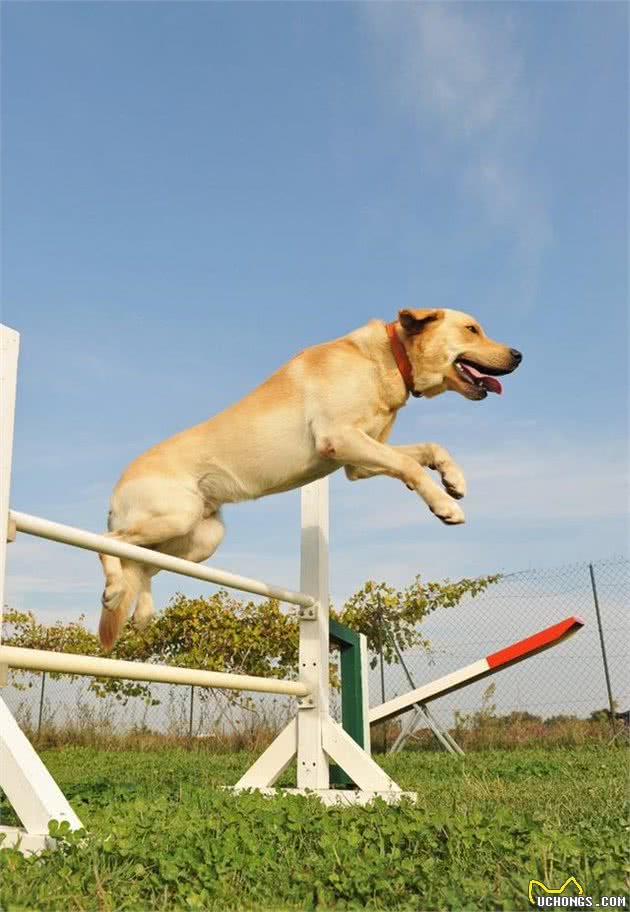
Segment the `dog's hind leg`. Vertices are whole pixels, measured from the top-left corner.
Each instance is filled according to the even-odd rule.
[[[159,572],[159,568],[153,568],[148,565],[144,565],[142,569],[144,571],[139,578],[139,587],[136,605],[134,610],[132,619],[135,627],[139,630],[143,630],[149,623],[155,612],[154,604],[151,587],[151,578]]]
[[[99,554],[105,576],[105,586],[101,600],[102,609],[99,627],[99,637],[102,645],[108,652],[112,649],[122,630],[138,593],[146,590],[148,585],[150,598],[150,568],[146,565],[138,564],[109,555]],[[151,545],[151,534],[157,527],[148,523],[149,539],[133,530],[131,536],[127,530],[123,529],[107,533],[107,537],[128,542],[132,539],[131,544]],[[161,531],[165,528],[164,523],[157,526]]]
[[[123,560],[119,562],[121,566],[121,572],[116,584],[115,597],[110,593],[109,601],[105,599],[111,586],[107,586],[103,596],[102,609],[99,627],[99,637],[102,645],[107,651],[111,650],[121,633],[138,593],[142,588],[146,567],[137,563]]]
[[[155,549],[161,552],[195,562],[202,562],[212,555],[224,537],[225,528],[219,512],[201,520],[196,524],[188,535],[172,539]],[[133,624],[139,629],[144,629],[150,621],[155,609],[151,590],[151,579],[159,570],[146,565],[142,568],[144,572],[140,579],[140,585],[137,602],[133,615]]]
[[[209,558],[215,551],[222,541],[225,533],[225,528],[223,520],[219,511],[200,520],[194,527],[187,538],[187,542],[183,544],[183,550],[176,555],[194,562],[201,562]],[[175,553],[173,550],[167,553]],[[166,550],[164,547],[159,550]]]
[[[105,577],[105,587],[102,596],[102,604],[104,609],[114,611],[121,599],[124,591],[124,585],[122,571],[122,567],[120,559],[111,555],[99,554],[100,559]]]
[[[185,486],[164,484],[159,488],[153,484],[149,492],[153,496],[148,501],[146,488],[132,482],[124,486],[114,494],[110,516],[110,530],[106,536],[126,543],[157,549],[174,539],[186,537],[202,518],[204,506],[202,498]],[[102,601],[102,610],[99,632],[102,645],[108,650],[112,648],[122,630],[137,597],[142,595],[139,619],[151,613],[150,579],[152,572],[144,565],[103,555],[101,558],[106,577],[106,585]]]

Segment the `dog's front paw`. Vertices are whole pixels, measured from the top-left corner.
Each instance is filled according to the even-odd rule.
[[[442,481],[445,489],[452,498],[459,499],[463,498],[466,494],[467,488],[466,480],[462,471],[454,464],[446,469],[442,474]]]
[[[429,505],[431,512],[445,524],[450,525],[461,524],[465,522],[465,516],[463,510],[454,501],[449,498],[444,498],[433,504]]]

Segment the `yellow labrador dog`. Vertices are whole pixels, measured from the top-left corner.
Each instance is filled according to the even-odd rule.
[[[440,520],[448,524],[464,523],[464,514],[455,500],[465,495],[465,478],[446,450],[433,442],[390,447],[386,442],[399,409],[407,403],[409,395],[431,397],[451,389],[472,400],[483,400],[489,392],[502,392],[497,376],[512,372],[521,362],[521,352],[488,338],[474,318],[456,310],[402,310],[393,324],[375,320],[343,337],[304,350],[245,397],[216,416],[149,449],[126,468],[114,489],[108,520],[110,537],[201,563],[214,553],[224,535],[220,506],[297,488],[342,468],[351,481],[383,474],[396,478],[417,494]],[[135,603],[134,623],[142,628],[154,613],[150,578],[158,571],[147,566],[101,554],[106,579],[99,632],[103,647],[112,648]],[[433,481],[424,467],[438,471],[444,490]]]

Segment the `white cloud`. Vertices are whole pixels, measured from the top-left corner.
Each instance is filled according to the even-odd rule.
[[[455,138],[473,136],[494,128],[509,108],[521,70],[521,62],[514,50],[512,24],[502,16],[500,38],[495,27],[488,27],[478,15],[471,16],[452,5],[425,3],[406,8],[404,31],[395,28],[393,37],[400,49],[401,90],[406,93],[409,104],[433,115],[438,126]],[[373,24],[379,25],[385,10],[391,13],[390,6],[372,5],[368,11]]]
[[[377,66],[389,101],[391,97],[422,131],[422,148],[426,152],[433,143],[433,158],[438,167],[451,169],[456,187],[477,202],[496,231],[511,238],[515,268],[519,270],[523,291],[523,304],[529,304],[536,288],[540,259],[553,235],[544,195],[523,164],[523,152],[535,130],[536,89],[525,66],[519,43],[517,12],[499,5],[428,3],[407,4],[365,3],[356,7],[372,44],[376,46]]]

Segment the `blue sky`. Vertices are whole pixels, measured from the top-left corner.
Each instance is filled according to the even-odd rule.
[[[411,402],[399,417],[391,442],[437,440],[451,449],[468,476],[467,525],[445,529],[402,485],[385,478],[350,485],[341,475],[332,479],[331,592],[338,603],[370,577],[404,585],[418,572],[431,579],[601,558],[627,551],[627,63],[627,5],[619,3],[386,4],[374,3],[3,3],[3,321],[22,333],[12,498],[14,508],[91,529],[103,530],[111,487],[127,462],[149,445],[224,408],[307,345],[344,334],[374,317],[390,320],[401,306],[451,307],[473,312],[491,335],[524,351],[524,365],[504,383],[505,395],[474,404],[454,395]],[[101,570],[94,556],[21,536],[10,552],[9,602],[51,618],[87,613],[91,626],[98,620]],[[228,536],[213,561],[220,567],[298,586],[299,498],[290,494],[226,509]],[[161,574],[155,588],[162,604],[175,589],[201,593],[198,585]]]

